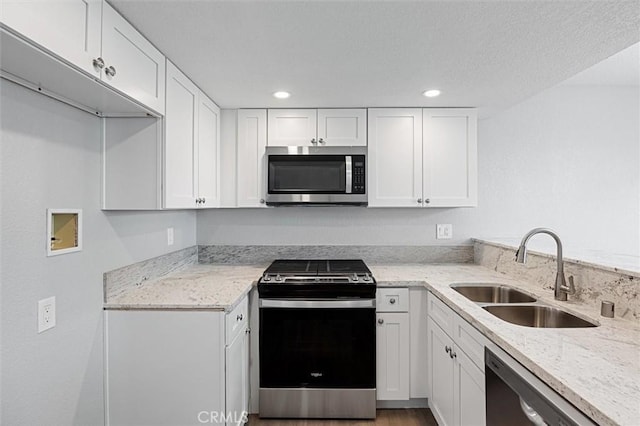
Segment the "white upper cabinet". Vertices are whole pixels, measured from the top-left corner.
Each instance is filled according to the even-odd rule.
[[[317,114],[315,109],[268,109],[268,146],[308,146],[313,144],[317,144]]]
[[[366,133],[366,109],[268,109],[268,146],[366,146],[367,142]]]
[[[317,138],[319,145],[336,146],[367,146],[367,135],[366,131],[367,124],[366,109],[319,109],[317,112]]]
[[[66,68],[60,69],[60,64],[43,62],[41,58],[31,58],[32,52],[25,54],[23,61],[32,60],[32,66],[47,64],[34,70],[23,70],[17,76],[52,93],[73,105],[80,104],[86,109],[112,116],[131,114],[130,107],[119,112],[121,102],[107,101],[112,95],[96,92],[93,87],[79,89],[75,86],[86,85],[82,75],[73,75],[79,70],[117,90],[118,96],[135,101],[156,114],[164,115],[165,59],[161,53],[107,3],[101,0],[2,0],[2,23],[39,46],[37,50],[44,56],[51,54],[62,61]],[[47,74],[58,73],[57,80],[75,78],[77,84],[49,82]],[[21,71],[20,67],[8,66],[9,72]],[[91,80],[93,86],[98,86],[95,81]],[[137,110],[132,115],[141,115]],[[43,55],[41,47],[48,53]],[[89,99],[84,92],[90,92]]]
[[[101,56],[101,30],[102,0],[72,0],[62,1],[40,0],[2,0],[0,7],[2,15],[2,23],[30,39],[39,45],[96,77],[100,77],[100,69],[93,66],[93,60]]]
[[[165,106],[165,57],[130,24],[109,5],[104,2],[103,9],[102,34],[102,58],[104,62],[104,66],[102,79],[115,88],[162,114]]]
[[[237,120],[237,203],[237,207],[266,207],[265,200],[265,150],[267,143],[267,109],[239,109]]]
[[[220,128],[220,108],[200,91],[198,101],[198,129],[197,133],[198,137],[198,150],[196,158],[197,165],[198,187],[198,196],[202,199],[198,206],[207,208],[212,207],[219,207],[220,203]]]
[[[477,205],[477,112],[473,109],[423,109],[423,198],[428,199],[430,207],[460,207]]]
[[[396,108],[392,109],[368,109],[368,207],[421,207],[422,200],[422,110],[414,108]]]
[[[164,155],[164,208],[191,208],[214,207],[219,206],[219,108],[209,99],[179,70],[171,62],[167,61],[166,101]]]
[[[475,109],[369,109],[368,125],[369,203],[369,207],[460,207],[477,205],[477,117]]]

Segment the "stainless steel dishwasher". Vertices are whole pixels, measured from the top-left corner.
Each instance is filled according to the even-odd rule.
[[[554,426],[584,426],[597,425],[593,421],[566,400],[505,352],[495,345],[485,347],[486,418],[486,424],[493,426],[527,426],[534,425],[541,426],[545,425]]]

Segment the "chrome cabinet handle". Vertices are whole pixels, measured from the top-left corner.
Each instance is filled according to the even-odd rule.
[[[418,204],[422,204],[422,198],[418,198],[417,201]]]
[[[206,204],[206,198],[203,197],[201,200],[202,204]]]
[[[430,199],[428,198],[424,200],[425,204],[429,204],[430,203]]]
[[[101,69],[103,68],[105,64],[103,59],[100,57],[93,59],[92,64],[93,62],[93,66],[99,69]]]
[[[263,199],[261,199],[259,200],[260,204],[264,204],[265,202],[265,200]]]
[[[394,304],[396,303],[396,299],[394,298],[392,298],[389,300],[390,304]]]
[[[243,314],[238,314],[236,319],[238,320],[236,321],[242,321],[243,319]]]
[[[445,346],[445,351],[446,353],[450,353],[451,352],[451,348],[449,346]]]
[[[320,138],[318,142],[323,145],[326,143],[323,138]]]
[[[317,142],[315,138],[312,138],[311,140],[311,144],[316,145],[317,145],[318,142]]]
[[[453,358],[457,358],[457,354],[453,351],[452,350],[451,355],[452,360]]]
[[[112,77],[116,75],[116,69],[112,66],[110,66],[106,68],[105,71],[106,74]]]
[[[378,324],[382,325],[384,323],[384,319],[380,318],[379,320],[378,318]]]
[[[245,330],[245,334],[250,334],[251,330],[252,329],[248,328]]]

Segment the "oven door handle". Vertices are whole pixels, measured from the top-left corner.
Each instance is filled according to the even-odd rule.
[[[311,300],[271,299],[261,299],[259,302],[259,308],[311,308],[332,309],[365,308],[376,308],[376,299],[359,299],[337,300]]]

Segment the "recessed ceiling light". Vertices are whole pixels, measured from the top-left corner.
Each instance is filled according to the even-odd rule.
[[[285,91],[278,91],[274,93],[273,92],[273,96],[279,99],[286,99],[290,97],[290,93]]]
[[[423,93],[424,96],[427,97],[436,97],[440,95],[441,93],[441,91],[437,89],[432,89],[424,92]]]

